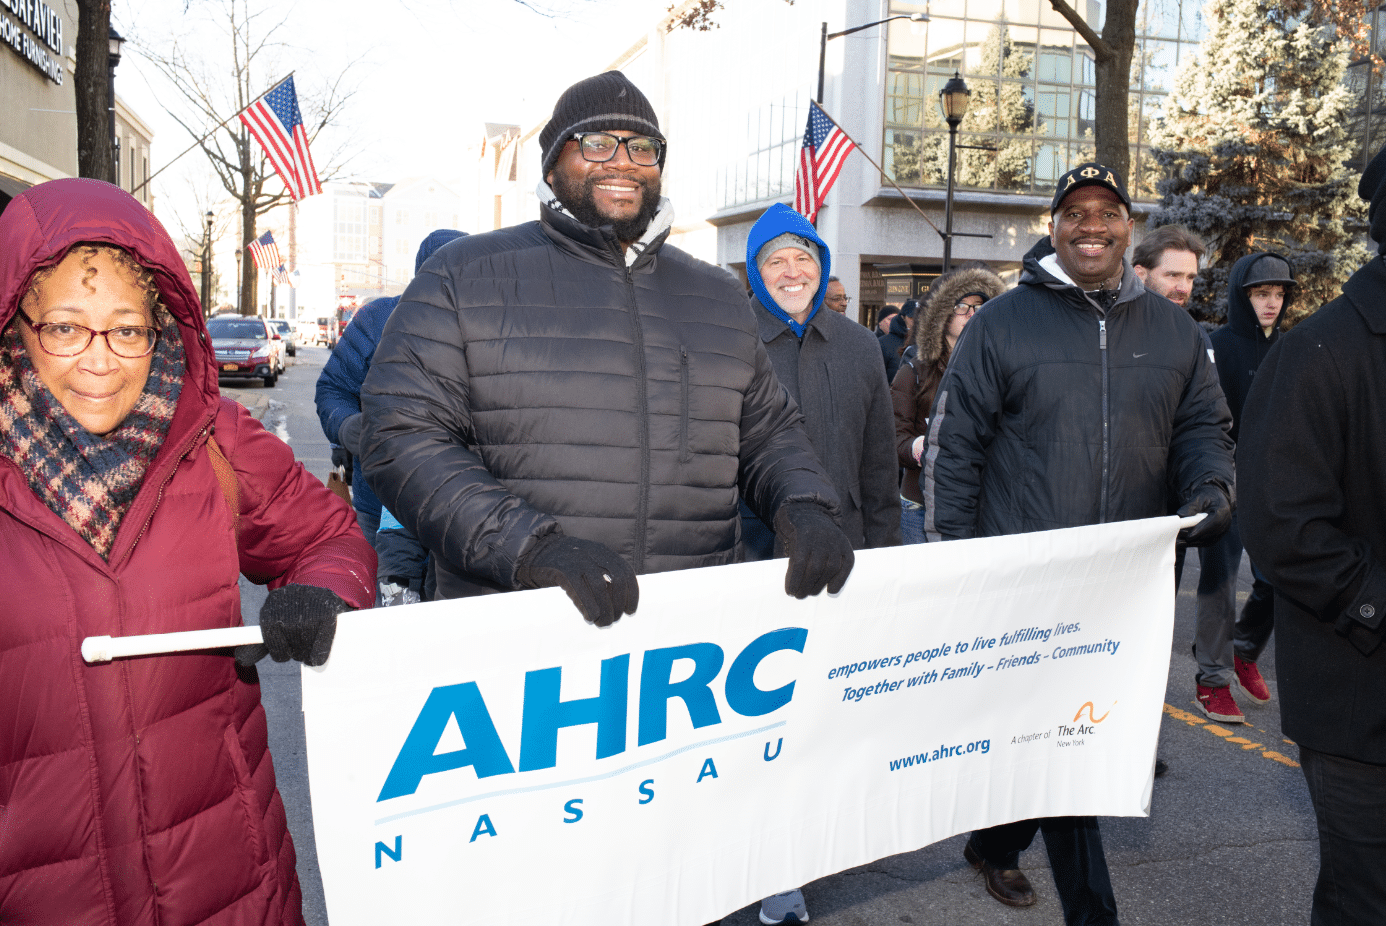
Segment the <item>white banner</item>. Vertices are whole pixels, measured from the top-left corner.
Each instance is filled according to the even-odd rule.
[[[332,926],[363,924],[704,924],[761,898],[829,874],[987,825],[1049,815],[1144,815],[1147,811],[1174,616],[1173,541],[1179,524],[1173,517],[1051,532],[861,552],[844,592],[800,602],[783,594],[784,560],[641,577],[640,609],[606,630],[587,625],[562,591],[550,589],[342,615],[329,664],[303,672],[303,698],[317,847]]]

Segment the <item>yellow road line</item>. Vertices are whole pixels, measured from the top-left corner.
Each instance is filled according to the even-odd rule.
[[[1165,703],[1163,707],[1164,713],[1192,727],[1199,727],[1229,743],[1235,744],[1243,750],[1260,750],[1263,757],[1292,768],[1298,768],[1299,764],[1278,751],[1265,749],[1263,744],[1254,742],[1244,737],[1234,735],[1233,731],[1210,721],[1205,718]],[[1285,739],[1285,742],[1293,745],[1291,741]]]

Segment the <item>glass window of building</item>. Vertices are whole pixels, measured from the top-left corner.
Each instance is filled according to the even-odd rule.
[[[938,92],[955,71],[963,76],[972,92],[970,107],[957,132],[959,148],[955,181],[958,188],[1048,194],[1059,174],[1094,154],[1095,62],[1091,50],[1066,20],[1039,0],[970,0],[945,6],[892,0],[891,15],[929,11],[932,20],[923,28],[890,28],[884,104],[884,168],[901,186],[930,187],[947,185],[948,127],[939,108]],[[1200,0],[1144,0],[1138,15],[1131,107],[1132,177],[1127,180],[1134,196],[1153,196],[1153,163],[1147,155],[1147,124],[1173,86],[1176,68],[1196,51],[1203,32]],[[1106,13],[1102,0],[1074,4],[1098,30]]]

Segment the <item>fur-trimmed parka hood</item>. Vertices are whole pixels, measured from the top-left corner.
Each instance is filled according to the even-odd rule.
[[[955,304],[964,295],[974,292],[986,293],[988,302],[1006,290],[1005,284],[995,273],[983,267],[965,267],[951,271],[935,280],[927,294],[927,299],[916,321],[914,341],[920,369],[927,369],[939,360],[944,350],[946,329]]]

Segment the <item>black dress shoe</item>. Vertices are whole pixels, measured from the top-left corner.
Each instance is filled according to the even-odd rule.
[[[964,848],[964,858],[972,867],[982,873],[988,893],[1003,904],[1015,907],[1027,907],[1037,903],[1037,897],[1026,875],[1018,869],[997,869],[987,862],[977,853],[969,839]]]

